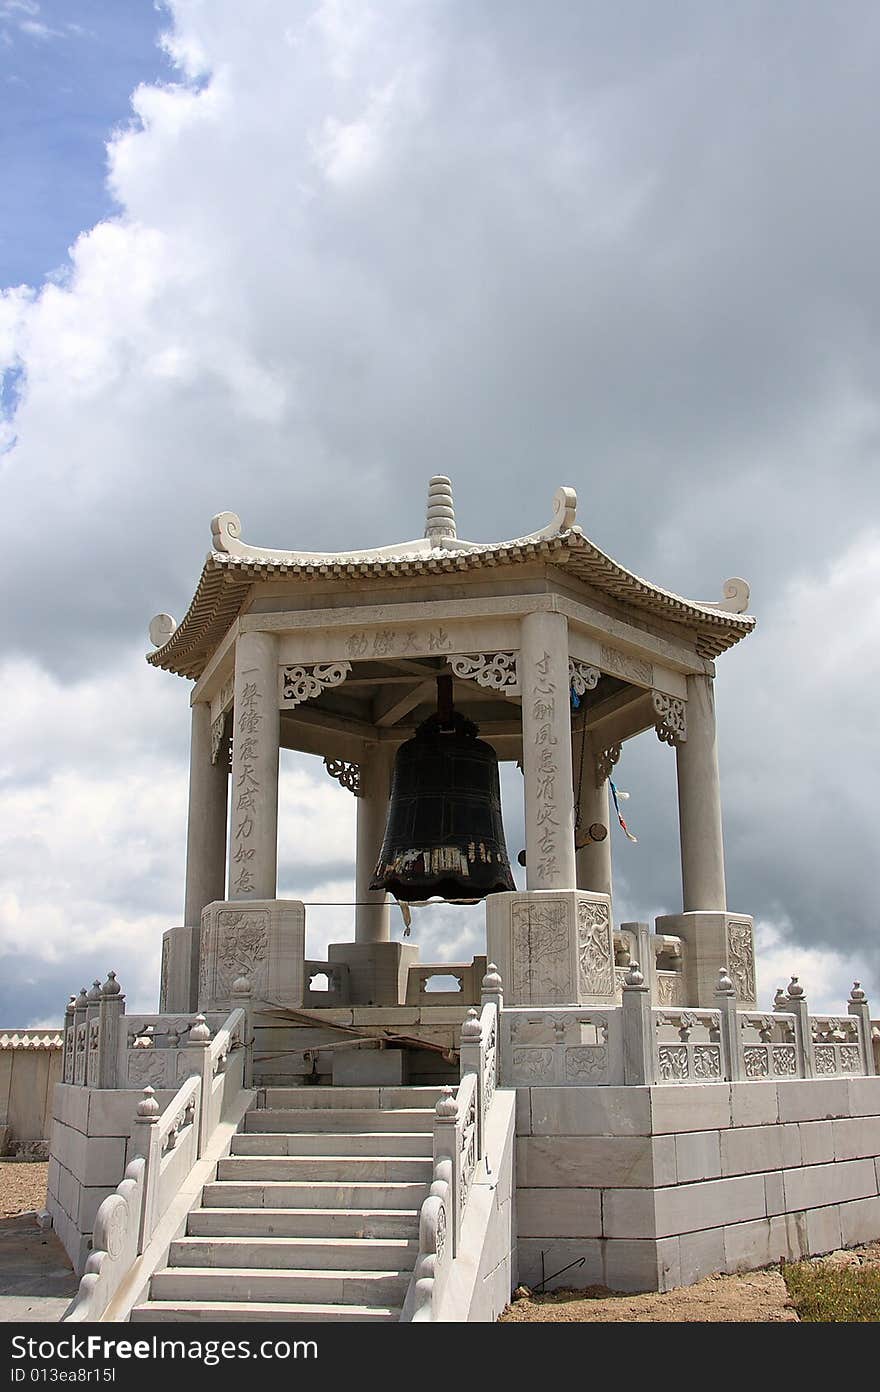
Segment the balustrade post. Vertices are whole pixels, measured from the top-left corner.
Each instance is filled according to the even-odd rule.
[[[875,1074],[871,1028],[870,1010],[866,995],[859,982],[854,981],[847,1006],[848,1014],[859,1019],[859,1029],[864,1068],[866,1075],[871,1076]]]
[[[486,1105],[484,1067],[484,1046],[482,1026],[476,1009],[472,1007],[469,1011],[461,1029],[460,1052],[460,1075],[462,1079],[469,1073],[476,1073],[477,1083],[476,1093],[477,1097],[476,1115],[477,1129],[477,1162],[482,1159],[484,1152],[483,1143]]]
[[[75,1031],[75,1019],[76,995],[71,995],[65,1011],[64,1028],[64,1041],[62,1071],[62,1081],[67,1084],[73,1083],[74,1077],[75,1044],[76,1040]]]
[[[116,1088],[118,1080],[118,1065],[120,1021],[125,1012],[125,997],[122,993],[114,971],[109,971],[107,979],[101,989],[101,998],[99,1008],[100,1033],[97,1086],[101,1088]]]
[[[495,1003],[499,1018],[503,1007],[503,988],[502,979],[495,963],[489,963],[481,984],[481,1005]]]
[[[797,977],[793,976],[788,987],[784,1004],[788,1012],[794,1016],[799,1075],[804,1078],[813,1078],[815,1073],[812,1031],[806,997]]]
[[[449,1166],[449,1223],[453,1257],[457,1254],[460,1238],[460,1205],[459,1201],[460,1171],[459,1109],[454,1089],[446,1084],[435,1106],[435,1115],[433,1131],[433,1155],[435,1173],[438,1167],[438,1162],[447,1161]]]
[[[722,967],[719,971],[718,980],[714,993],[716,1005],[720,1015],[720,1035],[723,1058],[725,1062],[724,1076],[732,1082],[740,1081],[743,1075],[742,1068],[739,1025],[735,989],[726,968]]]
[[[81,1086],[86,1084],[87,1047],[88,1043],[86,1026],[89,1002],[87,989],[84,985],[74,1003],[74,1049],[73,1072],[72,1082]]]
[[[249,979],[245,976],[240,976],[234,981],[231,993],[231,1010],[242,1009],[244,1016],[242,1027],[242,1045],[244,1052],[242,1082],[243,1088],[250,1088],[252,1084],[253,1050],[253,1040],[251,1034],[251,987]]]
[[[201,1078],[198,1127],[198,1157],[201,1158],[207,1145],[213,1077],[210,1049],[211,1041],[211,1031],[207,1024],[203,1014],[198,1014],[189,1033],[189,1043],[194,1049],[201,1050],[201,1057],[197,1070]]]
[[[152,1233],[155,1202],[161,1157],[159,1152],[158,1131],[160,1109],[152,1086],[147,1085],[137,1106],[132,1141],[135,1154],[145,1159],[143,1199],[137,1249],[139,1255],[143,1253]]]
[[[650,991],[637,962],[632,962],[625,976],[622,989],[622,1009],[624,1080],[626,1085],[651,1085],[654,1081],[654,1043]]]

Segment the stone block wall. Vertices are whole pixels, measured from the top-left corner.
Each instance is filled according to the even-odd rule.
[[[600,1283],[617,1290],[664,1290],[694,1282],[711,1273],[746,1270],[880,1238],[880,1076],[847,1079],[591,1088],[534,1087],[518,1089],[516,1170],[519,1279],[530,1287],[572,1262],[584,1261],[547,1284],[580,1287]]]
[[[53,1225],[78,1274],[82,1273],[90,1248],[95,1216],[102,1200],[116,1189],[133,1154],[131,1134],[141,1093],[136,1090],[98,1090],[60,1083],[55,1090],[48,1181],[47,1207],[53,1219]],[[174,1090],[156,1091],[156,1100],[162,1110],[174,1097]]]
[[[60,1076],[62,1060],[61,1036],[43,1031],[24,1030],[0,1035],[0,1155],[12,1154],[20,1150],[33,1150],[48,1142],[51,1125],[51,1109],[54,1087]]]

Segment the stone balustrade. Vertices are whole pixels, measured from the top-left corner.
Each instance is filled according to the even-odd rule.
[[[101,1203],[95,1216],[91,1247],[78,1292],[63,1319],[72,1322],[93,1321],[102,1317],[138,1258],[147,1251],[163,1219],[184,1188],[197,1162],[203,1159],[222,1117],[248,1084],[248,1017],[249,983],[240,977],[233,986],[233,998],[239,1002],[214,1034],[203,1016],[197,1016],[189,1032],[189,1047],[179,1053],[198,1056],[200,1066],[185,1079],[162,1110],[153,1087],[147,1084],[138,1100],[133,1121],[130,1157],[123,1180]]]
[[[408,968],[405,997],[405,1004],[410,1005],[430,1004],[437,1005],[473,1005],[480,1001],[480,984],[486,972],[486,956],[475,956],[471,962],[451,963],[415,963]],[[434,978],[452,978],[458,983],[457,988],[443,991],[429,989],[429,982]]]
[[[748,1080],[870,1075],[875,1072],[869,1010],[860,987],[856,984],[845,1014],[838,1016],[810,1016],[800,983],[794,977],[787,992],[779,992],[773,1011],[739,1010],[729,975],[721,969],[713,1009],[651,1005],[652,992],[635,961],[623,973],[621,1006],[591,1009],[574,1006],[505,1008],[500,1017],[499,1035],[503,1056],[500,1078],[505,1086],[653,1085]]]
[[[402,1316],[403,1320],[424,1321],[435,1318],[452,1263],[461,1250],[462,1228],[469,1197],[480,1165],[486,1162],[486,1136],[488,1115],[498,1082],[499,1050],[499,1019],[503,1004],[502,982],[493,963],[482,980],[481,1011],[471,1008],[462,1026],[460,1053],[461,1080],[457,1089],[445,1085],[435,1108],[432,1186],[420,1212],[420,1249]]]

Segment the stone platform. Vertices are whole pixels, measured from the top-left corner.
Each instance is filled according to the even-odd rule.
[[[688,1084],[641,1087],[519,1087],[517,1093],[516,1207],[520,1282],[530,1286],[559,1271],[547,1286],[584,1287],[598,1283],[620,1291],[667,1290],[717,1272],[743,1271],[880,1238],[880,1076],[847,1079]]]

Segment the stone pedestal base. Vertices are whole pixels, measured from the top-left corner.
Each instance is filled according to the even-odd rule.
[[[730,975],[740,1007],[754,1007],[756,1002],[755,967],[752,918],[747,915],[725,912],[692,912],[656,918],[657,934],[679,936],[686,942],[685,970],[688,1005],[701,1008],[715,1008],[714,996],[720,968],[726,967]]]
[[[548,1286],[585,1287],[599,1283],[617,1291],[664,1290],[693,1283],[713,1273],[745,1271],[812,1256],[880,1238],[880,1077],[852,1077],[835,1079],[592,1087],[531,1086],[517,1088],[516,1224],[520,1282],[532,1286],[554,1271]]]
[[[231,1009],[231,988],[238,977],[245,976],[250,980],[252,1005],[257,1008],[263,1005],[278,1005],[302,1008],[303,998],[305,919],[304,906],[300,901],[253,900],[249,901],[216,901],[203,909],[201,926],[198,1005],[200,1011]]]
[[[615,989],[611,903],[609,895],[577,890],[498,893],[487,897],[487,956],[496,964],[503,980],[505,1005],[613,1004]]]
[[[198,982],[200,929],[189,926],[178,926],[163,933],[161,976],[159,1013],[194,1013],[198,1007]]]
[[[353,1005],[397,1005],[405,1003],[408,969],[418,961],[419,949],[415,946],[390,941],[374,943],[361,943],[349,942],[328,945],[328,962],[334,964],[343,963],[349,967],[349,1003]]]

